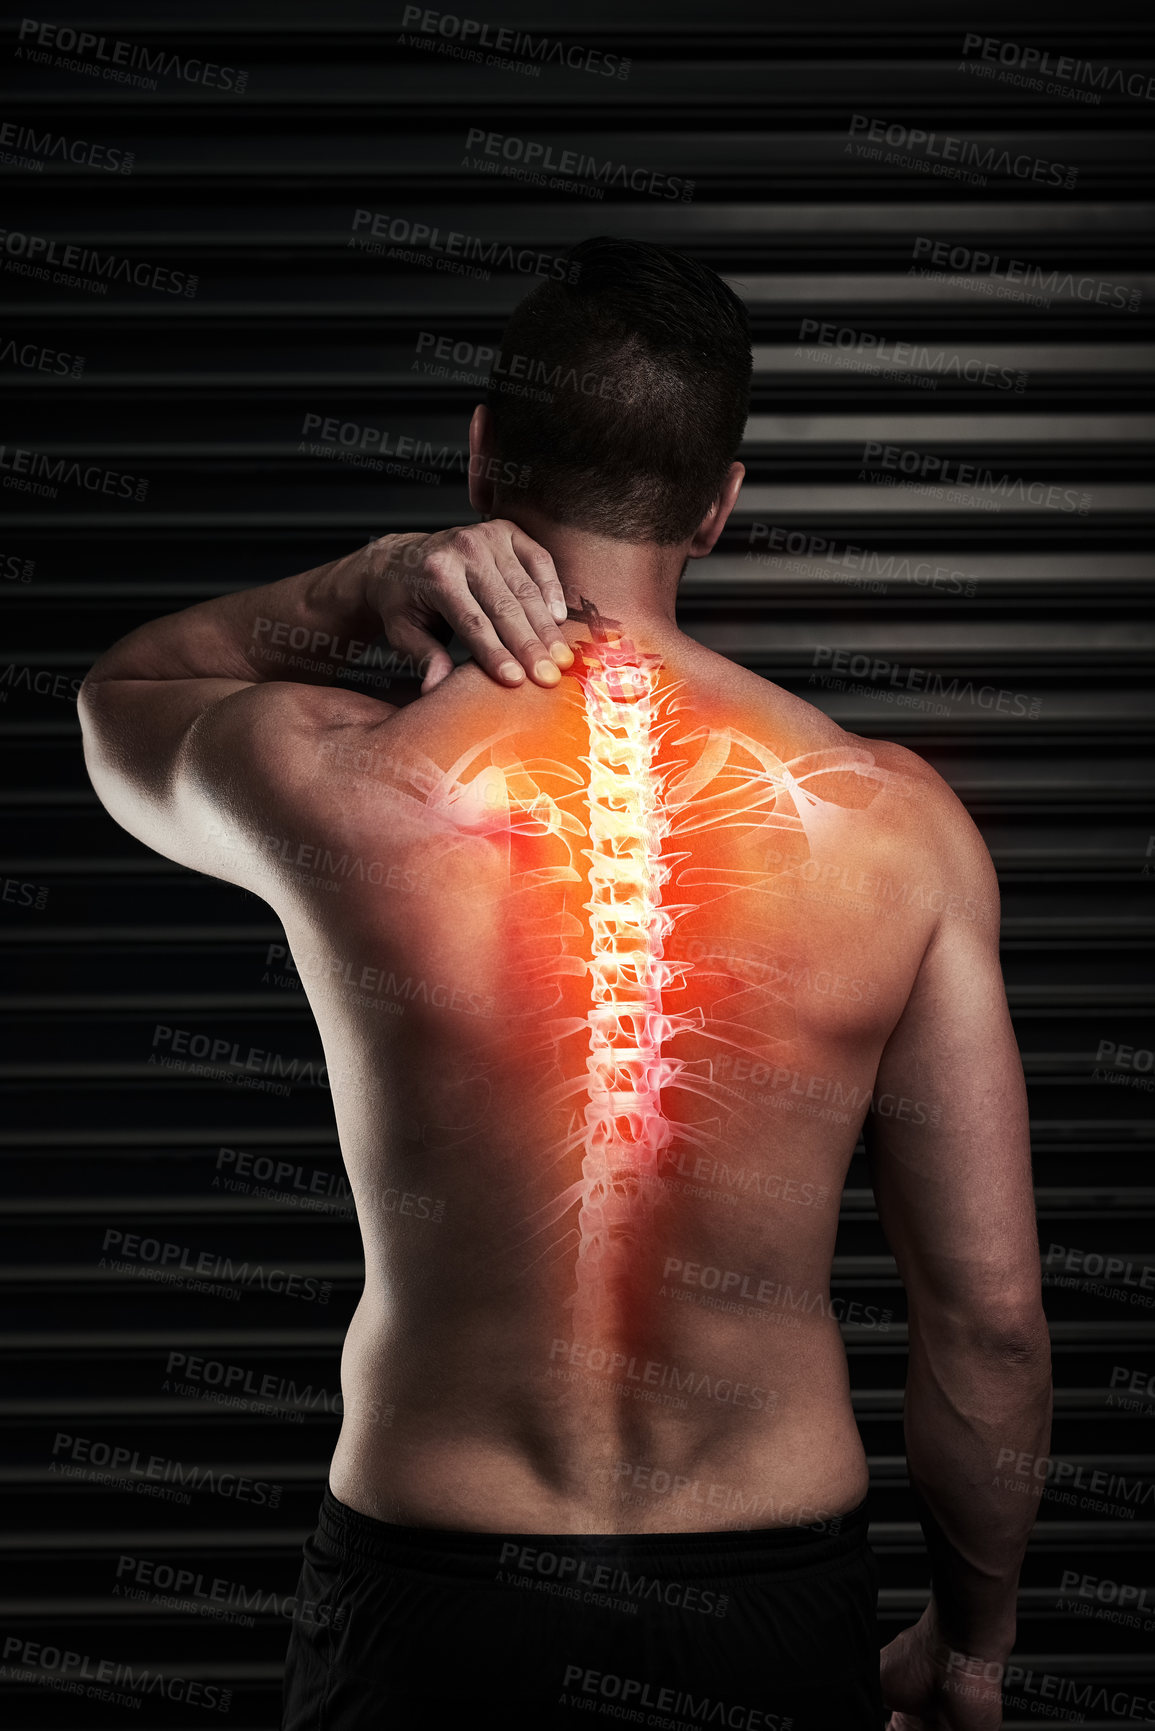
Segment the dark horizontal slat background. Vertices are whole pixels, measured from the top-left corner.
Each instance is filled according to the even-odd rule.
[[[508,5],[481,21],[631,59],[624,80],[546,65],[535,79],[401,42],[403,7],[213,4],[64,9],[54,22],[248,71],[243,95],[163,75],[151,92],[26,59],[13,22],[0,50],[4,121],[134,154],[130,175],[47,161],[42,171],[4,163],[6,230],[197,278],[193,294],[115,283],[104,294],[22,273],[21,241],[0,237],[4,337],[69,356],[67,377],[28,368],[3,349],[6,453],[25,448],[148,480],[139,502],[62,487],[53,501],[5,486],[0,732],[4,740],[0,1009],[4,1171],[5,1634],[230,1690],[228,1722],[241,1731],[275,1726],[286,1608],[336,1432],[339,1341],[359,1290],[360,1266],[327,1091],[306,1080],[282,1095],[151,1066],[158,1027],[179,1027],[304,1062],[321,1058],[310,1012],[281,967],[279,924],[259,900],[150,855],[95,803],[79,753],[74,687],[99,651],[134,624],[202,597],[309,568],[377,533],[469,518],[457,471],[419,486],[299,450],[306,415],[332,416],[461,451],[479,368],[422,369],[432,338],[492,347],[530,275],[459,276],[350,245],[357,209],[551,254],[594,232],[679,245],[723,273],[748,300],[757,351],[745,489],[724,543],[683,583],[684,626],[708,644],[818,703],[855,732],[909,743],[948,777],[981,827],[1000,869],[1007,985],[1029,1083],[1042,1247],[1063,1246],[1073,1271],[1047,1287],[1056,1361],[1056,1462],[1023,1577],[1019,1655],[1036,1676],[1011,1694],[1007,1725],[1034,1724],[1083,1698],[1085,1726],[1132,1722],[1155,1689],[1151,1611],[1131,1625],[1063,1608],[1068,1571],[1155,1593],[1155,1399],[1113,1404],[1111,1375],[1155,1374],[1155,1193],[1149,1072],[1096,1064],[1103,1041],[1151,1051],[1155,873],[1151,776],[1155,255],[1151,102],[1109,90],[1093,105],[967,72],[966,32],[1155,77],[1155,33],[1140,6],[1047,15],[1032,7],[810,4],[801,18],[756,5]],[[928,1578],[902,1454],[903,1300],[857,1155],[844,1201],[833,1289],[894,1316],[889,1327],[846,1327],[856,1409],[869,1455],[886,1637],[924,1605]],[[463,167],[471,127],[693,180],[692,198],[568,196]],[[996,175],[984,187],[847,152],[856,113],[1074,167],[1073,187]],[[106,1238],[120,1231],[296,1272],[326,1301],[163,1285],[102,1270]],[[861,478],[869,439],[1088,496],[1080,513],[1018,502],[985,511],[961,487],[936,498]],[[935,387],[802,352],[805,318],[1026,373],[1021,393],[943,375]],[[1046,305],[1004,296],[980,273],[910,274],[916,241],[983,251],[1109,286],[1098,301],[1060,288]],[[1012,694],[1000,709],[963,697],[936,708],[899,707],[886,673],[816,684],[839,650]],[[127,1708],[54,1689],[50,1672],[6,1688],[12,1726],[119,1726]],[[224,1616],[122,1595],[142,1560],[227,1582]],[[85,1462],[102,1448],[239,1478],[196,1490],[138,1475],[116,1489]],[[890,572],[858,574],[819,552],[759,563],[770,527],[872,551]],[[203,1723],[204,1709],[150,1692],[132,1718],[142,1728]],[[1106,1287],[1078,1271],[1094,1255],[1122,1262]],[[239,1591],[267,1595],[248,1626]],[[242,1391],[226,1406],[206,1375]]]

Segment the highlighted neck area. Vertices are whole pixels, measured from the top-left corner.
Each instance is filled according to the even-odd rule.
[[[670,828],[656,756],[663,732],[657,686],[661,657],[643,652],[600,619],[594,629],[595,641],[577,645],[588,732],[588,862],[591,1005],[587,1017],[589,1040],[576,1293],[573,1300],[575,1328],[595,1327],[605,1305],[612,1310],[651,1209],[660,1160],[675,1133],[662,1108],[661,1092],[681,1070],[678,1060],[663,1056],[664,1044],[683,1024],[698,1025],[699,1019],[670,1017],[662,994],[684,974],[687,964],[666,962],[662,951],[675,917],[662,907],[662,889],[673,867],[662,851]]]

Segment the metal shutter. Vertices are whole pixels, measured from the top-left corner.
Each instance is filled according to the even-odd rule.
[[[794,13],[733,4],[505,6],[486,28],[516,27],[551,45],[530,69],[463,58],[461,34],[409,26],[366,1],[87,9],[84,25],[12,26],[5,58],[5,445],[0,728],[7,750],[1,915],[7,1282],[4,1413],[17,1446],[4,1483],[12,1633],[231,1689],[235,1731],[272,1728],[300,1542],[311,1525],[336,1427],[338,1342],[360,1286],[327,1093],[307,1084],[281,1096],[160,1068],[173,1028],[307,1060],[321,1055],[305,1002],[276,982],[278,927],[262,902],[150,855],[96,805],[80,755],[74,690],[97,653],[135,624],[198,598],[306,569],[387,529],[442,526],[469,516],[461,483],[401,484],[300,449],[313,417],[461,443],[477,387],[421,367],[450,338],[449,372],[468,371],[533,278],[534,260],[597,232],[679,245],[726,274],[749,300],[758,352],[743,501],[720,551],[684,582],[683,622],[706,642],[822,705],[853,730],[909,743],[947,776],[984,830],[1004,887],[1006,977],[1031,1091],[1038,1200],[1058,1386],[1052,1470],[1026,1569],[1008,1727],[1082,1701],[1088,1731],[1155,1693],[1151,1535],[1155,1529],[1151,975],[1155,850],[1151,781],[1152,403],[1151,139],[1155,38],[1137,7],[1031,20],[1029,8],[821,3]],[[901,1432],[904,1331],[847,1328],[857,1411],[870,1456],[886,1637],[918,1615],[927,1579],[905,1479]],[[121,1235],[300,1269],[333,1284],[327,1306],[246,1290],[240,1302],[104,1269]],[[835,1290],[904,1313],[857,1158],[844,1202]],[[13,1689],[12,1726],[121,1724],[120,1709],[34,1685]],[[630,190],[578,196],[557,164],[567,150],[640,174]],[[167,1590],[202,1607],[212,1578],[227,1582],[226,1617],[152,1604],[168,1570],[192,1572]],[[530,141],[557,187],[463,166],[470,156],[521,167]],[[1076,1615],[1058,1606],[1070,1570],[1106,1582]],[[140,1730],[196,1716],[149,1695]],[[199,1489],[206,1470],[241,1474],[243,1490]],[[134,486],[68,480],[70,463]],[[1051,56],[1033,90],[1024,48]]]

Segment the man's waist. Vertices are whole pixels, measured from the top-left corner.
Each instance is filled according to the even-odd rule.
[[[410,1568],[474,1580],[504,1576],[609,1590],[614,1586],[638,1593],[646,1580],[725,1577],[823,1564],[858,1549],[865,1541],[868,1523],[866,1498],[844,1511],[796,1510],[811,1519],[793,1524],[650,1532],[563,1533],[495,1531],[425,1524],[409,1525],[383,1521],[348,1506],[326,1486],[318,1518],[319,1536],[337,1553],[394,1568]]]

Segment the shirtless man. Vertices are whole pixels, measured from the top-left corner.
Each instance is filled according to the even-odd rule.
[[[277,911],[321,1034],[366,1256],[365,1288],[343,1349],[344,1420],[300,1589],[321,1607],[289,1645],[285,1731],[476,1723],[532,1727],[587,1723],[590,1713],[638,1724],[843,1731],[882,1726],[990,1731],[1001,1723],[999,1671],[1014,1642],[1017,1579],[1036,1505],[999,1466],[1047,1450],[1050,1384],[1022,1077],[999,969],[996,875],[975,827],[942,779],[906,749],[852,737],[810,705],[693,642],[674,623],[684,562],[710,553],[738,496],[751,355],[743,306],[714,273],[659,247],[595,240],[573,250],[576,282],[539,284],[512,316],[502,376],[470,424],[470,496],[484,523],[444,534],[391,536],[317,570],[190,608],[134,631],[97,662],[80,693],[87,764],[103,804],[126,829],[167,857],[250,889]],[[830,1278],[841,1191],[864,1122],[881,1220],[909,1298],[906,1448],[934,1584],[925,1614],[877,1655],[875,1561],[865,1539],[866,1469]],[[401,705],[324,682],[381,632],[427,666],[422,698]],[[455,626],[475,658],[454,670],[428,629],[435,612]],[[332,879],[325,853],[381,861],[376,884]]]

